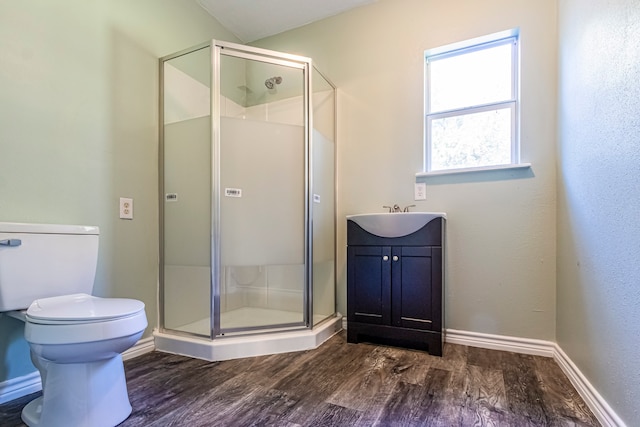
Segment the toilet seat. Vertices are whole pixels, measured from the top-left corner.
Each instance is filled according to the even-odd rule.
[[[138,300],[119,298],[102,298],[80,293],[39,299],[32,302],[26,313],[27,319],[33,323],[48,324],[69,324],[98,322],[117,319],[133,315],[144,309],[144,303]]]
[[[100,298],[85,294],[74,294],[63,296],[40,299],[33,302],[26,313],[25,338],[31,344],[51,345],[64,344],[75,344],[109,340],[129,336],[139,333],[145,329],[147,325],[144,303],[138,300],[110,298]]]

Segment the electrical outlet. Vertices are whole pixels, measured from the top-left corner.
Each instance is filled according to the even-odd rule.
[[[426,200],[426,183],[415,183],[414,190],[414,200]]]
[[[120,198],[120,218],[123,219],[133,219],[133,199],[131,198]]]

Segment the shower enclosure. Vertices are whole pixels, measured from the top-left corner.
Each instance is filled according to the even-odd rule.
[[[160,328],[156,333],[156,346],[160,349],[214,360],[313,347],[339,328],[339,317],[335,312],[335,88],[313,65],[309,58],[215,40],[160,59],[161,101],[160,187],[161,200]],[[301,336],[299,341],[282,342],[284,332],[289,337]]]

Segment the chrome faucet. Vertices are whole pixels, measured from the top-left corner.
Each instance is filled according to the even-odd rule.
[[[392,213],[409,212],[409,208],[417,206],[415,205],[411,205],[407,206],[403,209],[397,204],[392,205],[394,206],[387,206],[385,205],[381,207],[388,209],[388,213]]]

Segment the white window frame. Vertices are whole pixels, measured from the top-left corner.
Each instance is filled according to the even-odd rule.
[[[436,48],[425,51],[425,97],[424,102],[425,114],[424,159],[423,175],[446,174],[471,171],[511,168],[530,167],[529,163],[521,163],[520,159],[519,116],[520,99],[519,92],[519,33],[518,28],[498,33]],[[510,98],[491,103],[476,105],[467,105],[460,108],[442,111],[431,111],[430,104],[430,97],[431,83],[429,62],[436,60],[457,56],[511,43],[512,49],[511,76],[512,85]],[[431,163],[432,156],[431,125],[433,120],[506,108],[511,111],[511,159],[509,164],[480,166],[467,168],[439,169],[433,170]]]

